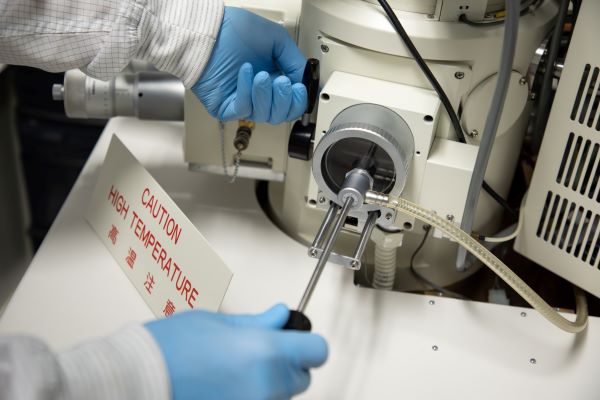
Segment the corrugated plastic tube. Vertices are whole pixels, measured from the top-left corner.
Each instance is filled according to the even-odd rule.
[[[397,248],[395,247],[389,248],[380,244],[375,244],[375,261],[373,279],[373,287],[377,289],[392,290],[394,284],[396,272],[396,256]]]
[[[366,204],[374,204],[397,210],[418,219],[423,222],[439,229],[452,239],[456,241],[493,271],[519,294],[525,300],[546,319],[559,328],[570,333],[579,333],[586,328],[588,320],[588,309],[585,294],[581,289],[575,287],[576,308],[576,318],[574,322],[565,318],[547,303],[517,275],[507,266],[481,244],[467,233],[449,221],[440,217],[433,212],[401,198],[389,196],[374,192],[368,192],[366,198]]]

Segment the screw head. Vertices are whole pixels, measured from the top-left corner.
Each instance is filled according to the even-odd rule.
[[[320,47],[322,52],[325,53],[329,52],[329,47],[327,45],[323,44]]]
[[[526,317],[527,315],[527,313],[526,312],[522,312],[520,313],[521,317]]]
[[[457,71],[454,75],[456,79],[460,79],[459,80],[464,78],[465,74],[465,73],[461,71]]]
[[[354,260],[351,262],[351,266],[354,268],[358,268],[360,266],[360,262],[356,260]]]
[[[429,300],[428,304],[431,305],[435,305],[435,301],[433,300]]]
[[[433,345],[432,348],[433,351],[438,351],[438,346],[437,345]]]
[[[530,361],[529,359],[530,364],[536,364],[537,362],[538,361],[534,358],[530,358]]]
[[[447,220],[451,222],[454,221],[455,218],[454,215],[450,214],[449,213],[446,217]]]
[[[519,84],[522,85],[526,85],[527,83],[527,79],[525,77],[521,77],[519,81]]]
[[[324,196],[320,196],[322,197],[319,197],[318,201],[320,202],[318,203],[325,203],[326,199]]]
[[[311,255],[309,256],[316,257],[318,252],[317,251],[316,249],[310,249],[309,254]]]
[[[388,213],[385,215],[385,219],[389,221],[390,220],[391,220],[393,216],[392,213]]]
[[[479,131],[476,129],[474,129],[468,132],[467,133],[468,136],[474,138],[478,137],[479,135]]]

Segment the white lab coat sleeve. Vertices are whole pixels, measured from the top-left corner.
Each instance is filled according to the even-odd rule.
[[[125,400],[134,399],[165,400],[171,397],[170,383],[165,363],[159,348],[149,332],[141,326],[134,326],[109,337],[85,343],[66,351],[55,354],[41,341],[32,337],[18,336],[0,336],[0,398],[18,400],[67,400],[76,399],[97,400],[104,399]]]
[[[208,60],[220,28],[223,15],[223,0],[0,0],[0,63],[31,66],[54,72],[77,68],[96,78],[108,79],[120,72],[133,58],[150,62],[160,70],[171,73],[181,79],[186,87],[191,87],[196,82]]]

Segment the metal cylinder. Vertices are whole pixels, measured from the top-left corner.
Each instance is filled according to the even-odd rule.
[[[134,75],[134,90],[133,97],[135,105],[136,115],[139,119],[158,120],[183,120],[184,116],[184,98],[185,90],[181,81],[171,75],[160,72],[139,72]]]
[[[344,204],[349,197],[353,199],[353,208],[360,208],[364,203],[366,193],[373,187],[373,179],[366,170],[355,168],[347,174],[342,188],[338,194],[338,199],[340,203]]]
[[[154,71],[146,71],[134,73],[123,73],[108,81],[104,81],[87,76],[78,70],[70,70],[65,73],[64,86],[56,85],[52,88],[54,100],[64,101],[65,113],[72,118],[94,118],[105,119],[117,116],[133,116],[141,119],[158,120],[183,120],[184,100],[184,86],[177,78],[165,73]]]

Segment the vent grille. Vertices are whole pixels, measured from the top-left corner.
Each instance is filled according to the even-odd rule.
[[[577,93],[570,116],[571,120],[576,121],[590,128],[594,127],[594,121],[596,121],[595,129],[600,132],[600,118],[596,119],[600,103],[600,81],[599,77],[600,71],[599,67],[592,68],[590,64],[586,64],[584,68]]]
[[[600,149],[600,144],[585,139],[581,136],[577,136],[573,133],[569,133],[556,179],[557,183],[562,185],[590,198],[600,202],[600,186],[598,183],[600,176],[600,158],[598,154]]]
[[[537,236],[543,240],[588,264],[598,269],[600,242],[600,216],[559,195],[549,191],[547,194],[545,203],[537,230]]]

